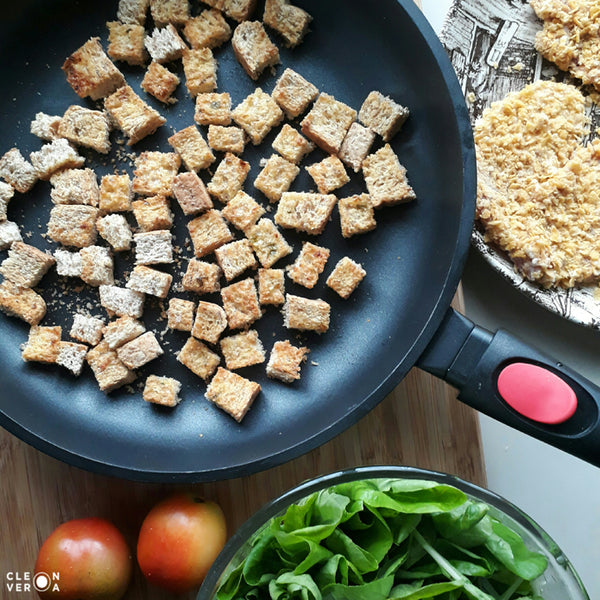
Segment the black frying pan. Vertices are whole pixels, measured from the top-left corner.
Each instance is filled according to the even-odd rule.
[[[471,131],[458,82],[436,36],[412,1],[308,0],[298,2],[314,16],[314,24],[304,43],[294,51],[282,49],[282,63],[297,70],[319,87],[358,109],[370,90],[380,90],[411,108],[411,117],[392,144],[408,172],[419,199],[410,205],[380,210],[375,232],[346,241],[340,236],[337,210],[319,243],[332,249],[328,271],[345,254],[363,263],[369,275],[349,301],[343,301],[321,283],[310,293],[287,282],[287,292],[323,298],[332,304],[331,329],[326,335],[299,336],[312,349],[301,380],[289,387],[266,379],[263,366],[244,369],[240,374],[259,381],[264,389],[241,425],[203,399],[205,385],[172,357],[185,341],[186,334],[168,333],[163,338],[167,354],[140,371],[141,382],[150,373],[175,376],[183,382],[183,402],[174,410],[160,410],[143,402],[139,388],[134,395],[122,390],[106,396],[97,388],[89,369],[77,380],[59,369],[22,363],[19,347],[27,337],[27,326],[13,318],[0,318],[1,380],[0,421],[5,428],[47,453],[80,467],[132,479],[159,481],[203,481],[243,475],[287,461],[327,441],[369,412],[416,363],[462,388],[461,398],[479,409],[522,430],[600,465],[597,404],[588,392],[592,385],[501,332],[493,337],[448,308],[460,278],[473,222],[476,183],[475,160]],[[3,152],[15,145],[27,154],[41,143],[29,133],[29,123],[37,111],[61,115],[70,104],[84,104],[69,87],[60,68],[65,58],[94,34],[106,41],[105,21],[114,19],[117,3],[29,2],[14,6],[0,25],[0,82],[0,138]],[[499,399],[495,381],[502,366],[517,359],[545,365],[577,389],[580,408],[564,425],[545,426],[526,419]],[[12,200],[8,216],[30,232],[29,243],[52,250],[54,246],[42,236],[50,209],[49,184],[39,183],[30,194]],[[58,323],[68,332],[74,305],[97,304],[95,289],[55,293],[60,282],[50,273],[39,286],[51,308],[43,324]],[[135,146],[135,152],[150,149],[171,150],[166,141],[171,132],[193,123],[193,105],[182,84],[177,93],[180,102],[169,109],[149,99],[168,120],[168,126]],[[235,105],[255,88],[227,48],[216,51],[219,62],[219,89],[230,91]],[[279,311],[271,309],[256,326],[268,352],[274,340],[287,338]],[[260,156],[268,154],[274,131],[258,150],[249,146],[244,156],[253,166],[245,189],[252,193]],[[148,300],[144,320],[155,331],[165,330],[158,303]],[[99,175],[112,171],[114,165],[92,153],[84,153]],[[142,71],[121,66],[129,83],[138,90]],[[346,195],[364,190],[358,176],[340,192]],[[175,206],[177,237],[186,235],[184,218]],[[183,266],[169,269],[178,280],[191,251],[182,248]],[[303,172],[291,189],[307,189],[311,182]],[[269,92],[277,78],[267,74],[258,83]],[[285,232],[297,251],[304,237]],[[118,260],[118,273],[127,269],[128,255]],[[307,162],[316,162],[324,155],[314,152]]]

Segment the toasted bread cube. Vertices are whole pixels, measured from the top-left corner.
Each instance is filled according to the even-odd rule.
[[[209,349],[206,345],[192,337],[190,337],[185,344],[176,359],[195,374],[206,381],[214,372],[220,362],[220,357]]]
[[[205,185],[194,171],[178,174],[173,181],[172,191],[183,212],[187,216],[194,215],[207,210],[213,208],[213,204]]]
[[[168,142],[178,153],[181,157],[186,168],[191,171],[196,171],[207,168],[214,162],[215,158],[210,148],[200,132],[195,125],[191,125],[168,138]]]
[[[260,205],[250,196],[243,191],[239,191],[227,204],[222,211],[223,217],[233,225],[242,231],[246,231],[250,227],[254,225],[261,216],[265,213],[265,209]]]
[[[259,384],[244,378],[221,367],[219,367],[214,377],[210,383],[205,394],[206,398],[234,418],[237,422],[241,422],[244,417],[250,408],[261,389]]]
[[[239,22],[246,20],[250,17],[256,6],[256,0],[221,0],[215,0],[223,6],[216,6],[221,10],[229,17]],[[204,2],[207,4],[214,6],[213,2]]]
[[[164,353],[154,333],[149,331],[118,348],[116,351],[118,357],[125,366],[130,369],[135,369],[140,368],[149,362],[159,357]]]
[[[342,143],[339,153],[339,158],[356,172],[359,172],[362,167],[362,163],[368,154],[375,139],[375,134],[372,130],[362,126],[359,122],[354,122],[350,127]]]
[[[371,91],[367,97],[361,107],[358,117],[361,123],[378,134],[387,142],[399,131],[409,115],[409,109],[399,104],[377,91]]]
[[[272,43],[265,30],[263,24],[259,21],[243,21],[238,25],[234,31],[232,39],[232,45],[236,58],[249,76],[256,81],[264,70],[268,67],[276,65],[280,63],[279,51],[276,45]]]
[[[279,305],[285,303],[284,290],[284,269],[274,269],[260,268],[258,272],[258,286],[259,300],[261,305]]]
[[[131,146],[152,133],[166,122],[165,118],[141,99],[128,85],[124,85],[111,95],[105,99],[104,104],[106,111],[113,122],[128,138],[127,144]]]
[[[35,169],[38,177],[43,180],[48,180],[57,170],[81,167],[85,162],[85,158],[81,157],[66,139],[58,138],[47,144],[43,145],[40,150],[30,154],[31,163]]]
[[[55,264],[54,257],[32,246],[19,241],[15,241],[11,245],[8,251],[8,256],[0,265],[0,272],[5,278],[22,287],[32,287],[36,286],[51,266]]]
[[[277,224],[284,228],[290,228],[313,235],[318,235],[322,233],[329,219],[337,200],[336,196],[332,195],[308,193],[287,192],[282,195],[274,219]]]
[[[211,92],[217,88],[217,62],[210,48],[199,48],[190,50],[186,49],[183,53],[182,59],[186,81],[186,86],[191,96],[195,98],[200,93]]]
[[[10,184],[0,181],[0,222],[7,220],[7,211],[9,202],[13,198],[14,194],[14,189]]]
[[[212,9],[208,9],[201,12],[199,16],[189,19],[184,26],[183,32],[187,40],[192,48],[203,48],[201,47],[214,48],[220,46],[231,37],[231,28],[219,10]]]
[[[153,61],[159,63],[171,62],[180,59],[187,47],[172,24],[169,24],[164,28],[155,27],[151,34],[145,37],[145,46]]]
[[[259,220],[257,224],[251,227],[245,232],[260,263],[265,268],[270,268],[280,259],[292,253],[292,249],[273,223],[268,219],[264,218]]]
[[[76,376],[80,376],[88,350],[86,345],[63,341],[58,342],[58,354],[55,363],[67,369]]]
[[[67,169],[54,174],[50,179],[52,187],[50,194],[52,200],[54,204],[75,204],[88,205],[97,207],[99,202],[99,189],[95,172],[91,169],[87,168],[85,169]]]
[[[366,233],[376,228],[376,222],[374,216],[374,212],[369,194],[362,194],[344,198],[339,200],[338,205],[339,210],[342,234],[344,238],[349,238],[354,235]]]
[[[74,317],[72,326],[69,333],[70,337],[84,343],[94,346],[98,344],[102,338],[104,326],[104,320],[94,317],[84,315],[80,313],[76,313]]]
[[[300,170],[295,164],[275,154],[273,154],[266,162],[263,168],[257,177],[254,183],[254,187],[260,191],[268,198],[270,202],[278,202],[282,194],[287,191],[298,174]]]
[[[258,300],[255,284],[253,279],[249,278],[230,285],[221,290],[221,295],[228,322],[230,329],[240,329],[249,327],[251,324],[262,316]]]
[[[141,84],[142,89],[163,103],[170,104],[176,103],[178,99],[171,97],[180,83],[180,78],[174,73],[156,61],[152,61],[147,70]]]
[[[7,220],[0,222],[0,250],[5,250],[10,247],[13,242],[18,242],[22,241],[22,237],[19,228],[17,224],[13,222]]]
[[[32,361],[46,363],[55,363],[58,357],[62,330],[60,326],[47,327],[43,326],[34,326],[30,329],[27,343],[23,346],[22,353],[22,357],[24,361]]]
[[[219,292],[220,288],[220,279],[222,272],[219,266],[215,264],[192,259],[190,260],[185,274],[182,280],[182,285],[184,290],[194,292],[199,294]]]
[[[96,223],[97,230],[101,237],[109,243],[114,251],[118,252],[130,250],[133,237],[131,229],[127,221],[123,215],[117,214],[110,214],[98,219]]]
[[[106,175],[102,177],[100,186],[99,199],[99,208],[103,213],[116,212],[123,212],[131,210],[131,203],[133,196],[132,184],[128,174],[122,175]]]
[[[294,47],[300,44],[308,30],[312,17],[309,13],[298,7],[290,4],[288,0],[266,0],[263,18],[264,23],[276,31],[284,38],[286,47]]]
[[[177,298],[171,298],[169,301],[169,306],[167,311],[168,321],[167,326],[171,329],[175,330],[191,332],[194,322],[195,305],[194,302]]]
[[[220,345],[227,369],[233,370],[263,363],[265,360],[265,352],[256,330],[250,330],[221,339]]]
[[[336,265],[333,271],[326,281],[326,285],[338,293],[342,298],[347,299],[352,293],[365,276],[366,272],[360,264],[347,257],[343,257]]]
[[[190,18],[189,5],[188,0],[150,0],[150,9],[153,20],[157,26],[161,26],[170,23],[177,25],[182,25]]]
[[[171,229],[173,222],[173,215],[171,211],[168,199],[162,195],[158,195],[138,200],[132,203],[133,212],[140,229],[145,232],[157,230]]]
[[[38,175],[36,170],[33,165],[28,162],[17,148],[13,148],[5,153],[0,160],[0,176],[17,191],[21,193],[25,193],[31,189],[38,179]]]
[[[54,251],[54,257],[56,261],[56,269],[58,275],[68,277],[81,277],[82,264],[80,252],[72,252],[59,248]]]
[[[135,158],[135,164],[136,168],[134,172],[133,185],[133,192],[147,196],[171,196],[173,182],[181,164],[181,159],[178,154],[171,152],[145,151]]]
[[[236,154],[240,154],[244,151],[245,145],[245,135],[243,129],[233,126],[229,126],[209,125],[208,134],[208,145],[214,150],[224,152],[230,152]]]
[[[119,316],[130,316],[136,318],[140,318],[143,313],[145,294],[113,285],[99,285],[100,302],[110,316],[116,315]]]
[[[107,393],[134,381],[136,377],[135,373],[127,368],[120,360],[117,355],[116,351],[109,349],[106,342],[104,340],[88,352],[86,359],[92,370],[101,390]]]
[[[284,324],[286,328],[308,331],[314,331],[318,333],[323,333],[327,331],[329,327],[330,315],[330,305],[326,302],[320,299],[310,299],[289,294],[287,294],[285,304],[283,309],[284,319]]]
[[[173,378],[165,377],[161,377],[154,375],[149,375],[146,380],[143,392],[143,399],[147,402],[163,406],[172,407],[176,406],[182,400],[179,396],[181,389],[181,383]]]
[[[73,246],[79,248],[93,245],[96,240],[97,232],[95,224],[98,217],[98,209],[90,206],[76,205],[57,205],[52,208],[48,225],[48,236],[54,241],[60,243],[65,246]]]
[[[301,161],[304,156],[314,150],[315,146],[290,125],[285,123],[273,142],[272,146],[281,156],[292,163],[297,164]]]
[[[300,367],[302,362],[306,360],[306,356],[309,351],[306,347],[294,347],[288,340],[275,342],[268,361],[266,369],[267,376],[287,383],[291,383],[295,380],[300,379]]]
[[[137,265],[133,270],[126,285],[127,288],[140,292],[162,298],[166,298],[173,279],[172,275],[143,265]]]
[[[100,43],[100,39],[96,37],[90,39],[66,59],[62,67],[68,82],[79,97],[84,98],[89,96],[93,101],[107,96],[126,83],[123,75],[106,55]]]
[[[123,61],[131,65],[143,65],[146,61],[147,55],[144,43],[145,35],[145,29],[143,25],[135,24],[125,24],[118,21],[106,22],[109,33],[107,54],[114,60]]]
[[[117,17],[122,23],[131,24],[137,24],[144,25],[146,18],[146,13],[149,6],[149,0],[119,0],[117,15]]]
[[[130,316],[122,316],[115,320],[108,323],[103,329],[104,340],[111,350],[116,349],[142,335],[146,330],[145,325],[138,320]]]
[[[304,112],[312,102],[316,99],[319,94],[318,88],[308,81],[298,73],[290,68],[286,68],[278,80],[273,90],[272,95],[273,98],[285,113],[288,119],[294,119]]]
[[[81,262],[82,267],[80,276],[83,281],[89,285],[97,287],[101,285],[112,285],[114,282],[114,266],[112,254],[108,248],[99,246],[89,246],[80,250]]]
[[[304,242],[302,249],[296,260],[287,270],[288,276],[295,282],[310,289],[314,287],[318,280],[319,276],[323,271],[330,255],[329,249],[317,246],[309,242]]]
[[[19,286],[8,280],[4,280],[0,285],[0,310],[10,316],[18,317],[32,326],[38,324],[46,314],[46,305],[42,297],[30,288]]]
[[[61,118],[60,116],[50,115],[39,111],[30,125],[30,132],[41,139],[47,141],[51,141],[59,137],[58,130],[60,124]]]
[[[216,344],[220,336],[227,326],[227,318],[224,309],[220,306],[214,303],[200,301],[197,310],[196,315],[191,333],[195,338]]]
[[[257,264],[250,242],[246,239],[240,240],[226,244],[215,250],[215,257],[227,281],[230,281],[245,271],[250,268],[255,268]]]
[[[209,92],[205,93],[199,93],[196,97],[194,120],[200,125],[229,125],[231,122],[231,98],[229,93],[224,93]]]
[[[170,231],[160,230],[134,234],[136,265],[142,264],[143,265],[169,263],[173,263],[173,255],[172,236]]]
[[[220,212],[216,210],[210,210],[199,216],[188,223],[188,227],[194,248],[195,257],[200,258],[212,252],[217,248],[231,241],[233,237],[225,221],[222,217]]]
[[[259,145],[271,129],[280,123],[283,119],[283,113],[277,104],[270,95],[264,92],[261,88],[257,88],[254,92],[245,98],[232,112],[232,117],[235,122],[246,131],[254,145]]]
[[[250,169],[250,164],[231,153],[227,152],[219,164],[211,180],[207,186],[208,192],[225,204],[231,200],[241,189]]]
[[[363,162],[363,173],[368,191],[374,208],[408,202],[416,199],[415,192],[409,184],[406,175],[406,169],[401,165],[397,156],[389,144],[387,144],[376,152],[368,156]]]
[[[335,156],[330,156],[305,168],[317,185],[318,191],[322,194],[327,194],[343,186],[350,181],[350,179],[341,160]]]

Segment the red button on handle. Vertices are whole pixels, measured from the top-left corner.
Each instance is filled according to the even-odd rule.
[[[577,397],[572,388],[560,377],[542,367],[527,363],[512,363],[501,371],[497,383],[499,392],[503,399],[514,409],[522,415],[532,420],[546,424],[560,424],[572,417],[577,407]]]

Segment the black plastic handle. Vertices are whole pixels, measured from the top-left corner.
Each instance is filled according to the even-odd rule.
[[[595,465],[600,467],[600,388],[574,371],[503,330],[493,334],[477,326],[462,315],[450,308],[437,332],[417,363],[419,367],[445,380],[460,391],[458,399],[493,418]],[[516,362],[530,363],[544,368],[560,378],[570,386],[577,396],[577,408],[573,416],[559,425],[546,425],[525,417],[507,404],[498,391],[498,376],[507,365]]]

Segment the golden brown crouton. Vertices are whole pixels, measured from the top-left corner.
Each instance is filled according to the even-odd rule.
[[[126,285],[127,288],[140,292],[162,298],[166,298],[173,279],[172,275],[143,265],[137,265],[133,270]]]
[[[108,393],[118,388],[128,384],[135,380],[136,374],[125,366],[118,358],[116,351],[109,349],[106,342],[102,341],[87,353],[86,359],[92,370],[101,390]]]
[[[171,298],[169,301],[169,305],[167,313],[168,318],[168,322],[167,326],[171,329],[175,330],[191,332],[194,322],[194,318],[195,306],[194,302],[177,298]]]
[[[165,25],[169,23],[176,25],[183,25],[190,17],[188,0],[150,0],[150,11],[155,24],[159,26]]]
[[[135,369],[140,368],[149,362],[159,357],[164,353],[154,333],[149,331],[118,348],[116,351],[118,357],[128,369]]]
[[[94,346],[98,344],[102,338],[104,325],[104,320],[95,317],[84,315],[80,313],[76,313],[74,316],[73,323],[69,334],[72,338],[90,345]]]
[[[194,215],[207,210],[213,207],[213,203],[203,182],[194,171],[179,174],[174,178],[173,185],[173,193],[183,212],[187,216]]]
[[[206,381],[214,372],[220,362],[220,357],[209,349],[207,346],[193,337],[190,337],[185,344],[178,355],[177,360],[189,369],[195,374]]]
[[[8,280],[4,280],[0,285],[0,310],[10,316],[18,317],[32,326],[38,324],[46,314],[46,305],[42,297],[30,288],[19,286]]]
[[[368,154],[375,139],[375,133],[371,130],[363,126],[359,122],[354,122],[350,127],[342,143],[339,153],[339,158],[356,172],[360,171],[362,167],[362,163]]]
[[[153,61],[159,63],[171,62],[180,59],[187,48],[186,44],[181,38],[177,30],[171,23],[164,27],[155,27],[151,34],[145,37],[145,45]]]
[[[106,175],[102,177],[100,187],[99,204],[99,208],[103,213],[122,212],[131,210],[131,203],[133,196],[132,184],[128,174],[122,175]]]
[[[253,279],[249,278],[230,285],[221,290],[221,295],[228,322],[230,329],[237,329],[246,328],[262,316],[258,300],[255,284]]]
[[[361,265],[355,262],[348,257],[344,257],[339,261],[331,274],[326,281],[327,286],[337,292],[342,298],[347,299],[366,275],[366,272]]]
[[[134,234],[136,264],[156,264],[169,263],[173,262],[173,256],[172,235],[170,231],[164,230],[159,230]]]
[[[409,115],[409,109],[395,102],[389,97],[384,96],[380,92],[372,91],[368,95],[360,109],[358,117],[361,123],[370,129],[382,136],[383,140],[387,142],[399,131]]]
[[[136,157],[135,162],[136,170],[134,171],[133,190],[136,193],[147,196],[153,196],[160,195],[168,197],[172,195],[172,185],[181,163],[181,159],[179,155],[173,152],[169,153],[154,151],[141,152],[142,153]]]
[[[79,248],[93,245],[97,236],[96,223],[98,216],[98,209],[92,206],[74,205],[58,205],[53,207],[50,213],[50,219],[48,223],[48,236],[54,241],[60,243],[65,246],[73,246]]]
[[[232,241],[233,237],[225,221],[218,210],[208,210],[207,212],[189,222],[188,227],[194,248],[195,257],[199,258],[211,253],[217,248],[228,242]]]
[[[243,130],[234,126],[229,126],[209,125],[208,134],[208,145],[214,150],[222,152],[230,152],[236,154],[240,154],[244,151],[245,145],[245,135]]]
[[[286,46],[291,47],[297,46],[303,39],[308,30],[309,25],[312,20],[312,16],[304,10],[296,6],[290,4],[288,0],[266,0],[263,18],[264,23],[276,31],[284,38]]]
[[[330,305],[326,302],[320,299],[309,299],[289,294],[286,294],[286,302],[283,309],[284,319],[284,325],[288,328],[323,333],[327,331],[329,327],[330,313]]]
[[[143,399],[147,402],[163,406],[172,407],[176,406],[181,400],[179,396],[181,388],[181,383],[173,378],[165,377],[161,377],[154,375],[149,375],[146,380],[143,392]]]
[[[207,1],[205,0],[205,3],[221,10],[229,17],[239,22],[246,20],[250,17],[256,6],[256,0],[211,0]]]
[[[55,363],[58,357],[59,351],[59,345],[62,331],[60,326],[47,327],[41,326],[35,326],[30,329],[27,343],[23,346],[22,353],[22,357],[24,361],[32,361],[46,363]]]
[[[219,366],[216,374],[207,389],[205,396],[207,399],[232,416],[236,421],[241,422],[244,417],[250,408],[261,389],[259,384],[246,379]]]
[[[302,362],[306,360],[306,356],[309,351],[306,347],[294,347],[288,340],[275,342],[266,369],[267,376],[273,378],[280,380],[286,383],[291,383],[295,380],[300,379],[300,366]]]
[[[344,198],[339,200],[338,205],[342,234],[344,238],[348,238],[354,235],[366,233],[376,228],[376,222],[374,216],[374,212],[370,198],[368,194],[362,194]]]
[[[38,177],[43,180],[48,180],[56,172],[62,169],[66,169],[80,167],[85,163],[85,158],[81,157],[65,138],[58,138],[47,144],[44,144],[41,149],[30,154],[30,159]]]
[[[232,46],[236,57],[246,72],[253,80],[257,80],[261,74],[267,67],[276,65],[280,62],[279,51],[276,45],[272,43],[267,34],[261,21],[243,21],[236,28],[233,34],[232,41]]]
[[[211,92],[217,88],[217,63],[210,48],[199,48],[197,49],[188,49],[184,50],[182,59],[186,81],[186,86],[191,96],[195,97],[200,93],[207,92]]]
[[[314,287],[318,280],[319,276],[323,271],[330,254],[329,249],[317,246],[309,242],[304,242],[302,249],[295,262],[287,268],[287,272],[289,277],[295,282],[310,289]]]
[[[220,345],[227,368],[233,370],[263,363],[265,360],[265,352],[256,330],[250,330],[221,339]]]
[[[36,286],[51,266],[55,264],[54,257],[42,251],[35,247],[19,241],[14,241],[8,251],[8,257],[0,264],[0,272],[5,278],[22,287],[32,287]]]
[[[131,229],[127,221],[123,215],[117,214],[110,214],[97,219],[96,226],[97,230],[101,237],[109,243],[114,251],[120,252],[129,250],[133,238]]]
[[[285,300],[284,293],[284,269],[272,269],[260,268],[258,272],[258,284],[259,300],[261,305],[276,305],[283,304]]]
[[[283,113],[277,104],[270,95],[264,92],[261,88],[257,88],[254,92],[245,98],[232,112],[232,117],[235,122],[246,131],[254,145],[260,144],[269,131],[283,120]]]
[[[273,154],[266,162],[263,168],[255,180],[254,187],[262,192],[268,198],[270,202],[278,202],[282,194],[287,191],[298,174],[300,170],[295,164],[275,154]]]
[[[231,98],[229,92],[222,93],[209,92],[205,93],[199,93],[196,97],[194,120],[200,125],[229,125],[231,122]]]
[[[158,195],[134,201],[132,205],[133,212],[140,229],[145,232],[157,230],[171,229],[173,222],[173,215],[171,211],[168,199],[162,195]]]
[[[126,315],[108,323],[102,330],[105,341],[110,349],[116,349],[138,337],[146,331],[144,324],[132,317]]]
[[[80,276],[83,281],[89,285],[97,287],[101,285],[112,285],[114,282],[114,266],[112,254],[108,248],[100,246],[90,246],[81,249],[80,253],[81,259],[81,272]]]
[[[259,220],[257,224],[246,230],[246,234],[258,259],[263,267],[268,268],[272,266],[280,259],[288,255],[292,252],[292,248],[286,241],[277,228],[269,219],[264,218]]]
[[[117,18],[123,23],[145,25],[146,13],[149,6],[149,0],[119,0],[119,3],[117,13]]]
[[[106,23],[109,33],[107,54],[114,60],[124,61],[131,65],[142,65],[146,62],[147,54],[144,43],[145,33],[145,29],[143,25],[137,24],[127,24],[116,21]]]
[[[215,344],[218,342],[220,336],[227,326],[227,318],[224,309],[220,306],[213,303],[200,301],[198,305],[196,316],[193,326],[192,334],[195,338]]]
[[[110,316],[116,315],[119,316],[128,316],[136,318],[140,318],[143,313],[145,294],[113,285],[101,285],[99,288],[100,302]]]
[[[250,243],[247,239],[243,239],[226,244],[215,250],[215,257],[227,281],[230,281],[248,269],[257,267],[257,263],[251,247]]]
[[[52,200],[54,204],[77,204],[94,206],[98,206],[99,200],[99,189],[96,174],[92,169],[67,169],[54,174],[50,179],[52,187],[50,194]]]
[[[254,225],[259,218],[265,213],[265,209],[250,196],[243,191],[239,191],[227,204],[222,211],[222,216],[239,230],[245,231],[250,227]]]
[[[182,281],[183,290],[194,292],[199,294],[219,292],[220,288],[220,278],[222,274],[220,267],[215,264],[193,259],[189,261],[187,269]]]
[[[215,158],[210,148],[202,135],[195,125],[191,125],[174,134],[168,138],[168,142],[178,153],[181,157],[186,168],[191,171],[196,171],[207,168],[214,162]]]
[[[304,156],[311,152],[316,147],[310,142],[295,129],[286,123],[282,126],[281,130],[272,143],[272,147],[283,157],[287,160],[296,164],[300,162]]]
[[[288,119],[294,119],[304,112],[312,102],[316,99],[319,94],[319,90],[311,83],[294,70],[286,68],[274,87],[272,94],[273,98],[285,113]]]
[[[322,194],[327,194],[345,185],[350,179],[341,160],[335,156],[329,156],[321,161],[306,167],[307,172],[308,172],[317,185],[318,191]]]
[[[58,129],[58,135],[65,138],[73,144],[91,148],[97,152],[105,154],[109,152],[110,148],[110,141],[109,139],[110,127],[108,120],[104,112],[95,110],[91,110],[77,105],[73,105],[68,108],[61,119]]]
[[[38,175],[34,166],[25,159],[17,148],[12,148],[1,157],[0,162],[0,176],[17,191],[21,193],[25,193],[31,189],[38,179]]]
[[[286,192],[282,196],[274,219],[277,224],[284,228],[290,228],[305,232],[311,235],[318,235],[322,233],[329,219],[337,200],[336,196],[331,194],[327,195],[323,194]]]
[[[55,363],[67,369],[77,376],[81,374],[88,350],[87,345],[63,341],[58,342],[58,354]]]
[[[147,70],[141,84],[142,89],[163,103],[172,104],[178,101],[172,95],[180,83],[179,77],[168,69],[156,61],[152,61]]]
[[[219,10],[212,9],[208,9],[203,11],[196,17],[189,19],[184,26],[183,32],[187,40],[192,48],[203,48],[201,47],[214,48],[220,46],[230,38],[231,34],[231,28]]]
[[[208,192],[225,204],[235,196],[241,189],[250,169],[250,164],[231,153],[227,152],[219,164],[211,180],[207,186]]]

